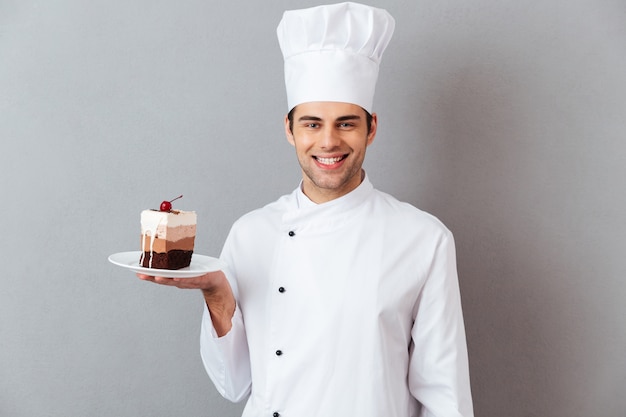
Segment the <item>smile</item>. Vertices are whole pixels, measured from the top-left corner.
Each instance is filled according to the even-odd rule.
[[[328,158],[320,157],[314,157],[318,162],[324,165],[332,165],[342,160],[346,157],[346,155],[342,155],[342,156]]]

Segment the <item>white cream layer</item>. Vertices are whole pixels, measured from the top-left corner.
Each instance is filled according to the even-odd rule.
[[[195,225],[197,221],[197,217],[195,211],[178,211],[164,212],[153,210],[145,210],[141,212],[141,231],[143,235],[148,231],[155,231],[159,226],[168,227],[188,226]]]

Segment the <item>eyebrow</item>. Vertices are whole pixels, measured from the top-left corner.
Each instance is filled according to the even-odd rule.
[[[322,119],[318,117],[314,116],[308,116],[306,115],[299,118],[298,121],[322,121]]]
[[[335,121],[340,122],[352,120],[360,120],[362,116],[356,115],[344,115],[346,116],[342,116],[338,117]],[[308,115],[304,115],[297,120],[300,121],[322,121],[322,118],[315,116]]]

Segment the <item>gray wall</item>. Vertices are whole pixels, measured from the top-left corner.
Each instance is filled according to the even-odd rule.
[[[0,0],[0,192],[3,208],[0,218],[0,415],[13,417],[238,416],[242,407],[222,401],[203,371],[198,352],[201,294],[147,284],[106,261],[110,253],[138,249],[139,211],[183,193],[178,207],[198,210],[200,224],[197,252],[217,256],[233,219],[295,188],[300,175],[293,152],[283,137],[282,120],[285,108],[281,58],[274,32],[283,9],[314,5],[313,1],[234,1]],[[626,2],[614,0],[390,1],[369,2],[388,9],[397,19],[397,31],[384,57],[376,102],[381,127],[366,164],[374,185],[439,216],[455,233],[469,347],[476,415],[484,417],[620,417],[626,412],[626,286],[623,269],[626,245],[626,142]]]

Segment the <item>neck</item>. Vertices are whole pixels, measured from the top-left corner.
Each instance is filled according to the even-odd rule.
[[[362,168],[361,171],[360,176],[355,177],[358,179],[346,185],[340,189],[328,189],[320,187],[313,183],[310,179],[305,176],[303,179],[301,187],[302,192],[313,202],[317,204],[322,204],[344,196],[348,194],[358,187],[363,181],[365,177],[365,172]]]

